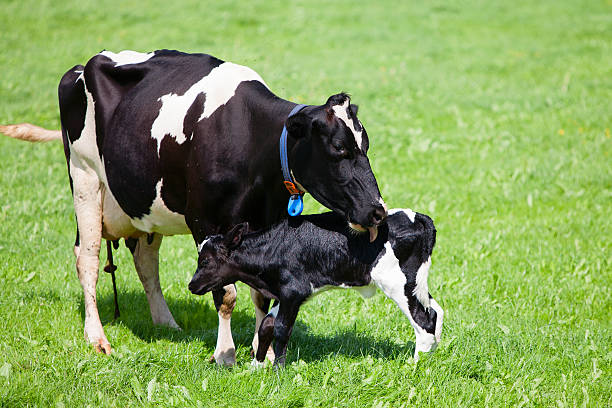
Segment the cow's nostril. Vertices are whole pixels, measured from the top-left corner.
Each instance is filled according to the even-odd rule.
[[[382,206],[373,210],[370,214],[370,220],[374,225],[378,225],[386,218],[387,214],[387,213]]]

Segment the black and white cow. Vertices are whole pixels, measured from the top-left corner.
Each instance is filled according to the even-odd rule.
[[[273,94],[258,74],[252,69],[206,55],[163,50],[149,53],[104,51],[90,59],[85,66],[77,65],[64,75],[58,88],[62,133],[50,131],[27,124],[0,126],[0,132],[21,139],[39,142],[62,137],[67,161],[77,221],[76,264],[85,300],[85,337],[100,351],[109,353],[111,348],[102,328],[96,304],[96,295],[101,239],[114,240],[124,238],[132,251],[137,272],[145,289],[154,323],[178,328],[161,292],[158,271],[158,253],[163,235],[192,233],[197,245],[207,236],[225,232],[238,223],[247,221],[255,229],[266,227],[286,217],[289,194],[284,185],[279,155],[279,137],[285,123],[288,130],[288,158],[297,186],[337,213],[357,231],[369,230],[372,238],[376,236],[377,226],[386,216],[386,209],[366,155],[369,144],[367,133],[356,116],[357,110],[346,94],[332,95],[324,105],[307,106],[287,120],[288,115],[296,105]],[[219,315],[219,332],[214,357],[219,364],[235,363],[235,351],[230,328],[230,319],[236,296],[235,287],[230,285],[214,291],[213,296]],[[270,304],[259,293],[251,292],[256,308],[256,331]],[[257,348],[257,335],[252,345]]]
[[[444,311],[429,293],[427,281],[436,234],[433,222],[428,216],[406,209],[390,211],[386,224],[380,227],[377,239],[372,243],[365,237],[349,230],[343,218],[333,213],[297,217],[282,221],[271,228],[245,235],[248,225],[239,224],[226,234],[213,236],[207,240],[200,250],[197,270],[189,285],[191,292],[199,295],[239,280],[246,283],[264,295],[278,300],[259,328],[259,347],[256,353],[256,361],[263,362],[274,336],[275,364],[284,364],[287,344],[301,304],[317,293],[333,287],[354,288],[365,297],[373,296],[376,287],[396,303],[403,313],[408,317],[416,335],[415,360],[419,353],[432,351],[440,340]]]

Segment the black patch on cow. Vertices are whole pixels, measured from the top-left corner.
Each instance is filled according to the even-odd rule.
[[[188,109],[183,122],[183,132],[186,137],[187,141],[190,141],[192,138],[198,122],[200,117],[203,113],[206,99],[206,95],[204,93],[200,93],[195,99],[192,105]]]
[[[80,137],[84,127],[87,103],[83,81],[78,79],[84,69],[83,65],[76,65],[64,74],[61,80],[58,88],[58,92],[62,130],[64,138],[73,143]],[[64,139],[64,148],[67,159],[69,159],[69,151],[68,144]]]
[[[125,244],[132,254],[134,254],[138,241],[136,238],[126,238],[125,240]]]

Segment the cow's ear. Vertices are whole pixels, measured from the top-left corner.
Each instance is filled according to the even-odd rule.
[[[249,227],[248,222],[244,222],[234,226],[229,232],[225,234],[224,239],[224,243],[227,248],[231,250],[237,247],[241,244],[244,234],[248,232]]]
[[[299,138],[306,137],[308,134],[312,125],[312,119],[309,115],[302,111],[301,111],[287,119],[286,124],[285,124],[289,135],[290,135],[294,138]]]
[[[358,105],[352,104],[350,104],[349,108],[353,116],[356,117],[358,112]]]

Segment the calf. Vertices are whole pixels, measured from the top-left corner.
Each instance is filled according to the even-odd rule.
[[[428,292],[427,280],[436,233],[433,221],[428,216],[405,209],[389,211],[387,223],[381,226],[376,240],[371,244],[365,234],[356,234],[347,228],[345,219],[333,213],[296,217],[284,220],[267,229],[247,234],[248,224],[239,224],[226,234],[211,237],[200,246],[197,270],[189,285],[191,292],[199,295],[239,280],[246,283],[266,296],[278,301],[263,321],[258,332],[259,344],[256,354],[257,361],[262,362],[274,336],[275,365],[284,365],[287,345],[301,304],[317,293],[332,287],[355,288],[365,297],[373,296],[376,287],[380,288],[386,296],[393,300],[409,319],[416,335],[415,360],[419,353],[433,350],[440,339],[444,311]]]

